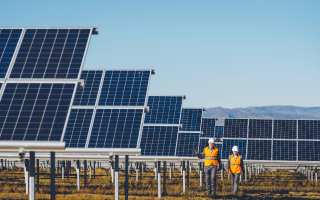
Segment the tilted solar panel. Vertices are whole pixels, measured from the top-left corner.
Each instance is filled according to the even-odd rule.
[[[137,148],[140,130],[144,109],[97,109],[96,112],[93,126],[89,142],[89,148]]]
[[[297,120],[274,120],[274,124],[273,137],[275,139],[297,139]]]
[[[200,136],[202,137],[215,137],[215,126],[216,118],[202,118],[202,127],[203,135]]]
[[[320,141],[298,141],[298,161],[319,161],[320,159],[320,153],[319,155],[320,149]]]
[[[223,137],[224,127],[225,126],[215,126],[215,138],[222,138]]]
[[[9,67],[13,57],[15,51],[22,32],[22,29],[0,29],[0,78],[5,78]]]
[[[81,74],[81,78],[79,79],[84,79],[84,88],[78,88],[74,99],[73,105],[90,106],[94,106],[96,103],[98,95],[100,84],[102,80],[103,71],[101,70],[83,70]]]
[[[114,70],[110,71],[106,70],[103,85],[99,101],[99,106],[146,106],[147,98],[146,100],[151,71],[144,70],[140,70],[134,71],[135,70],[128,71],[122,70],[124,71],[118,70],[120,71]]]
[[[84,148],[86,145],[87,138],[91,123],[94,110],[95,109],[72,109],[69,118],[68,122],[63,141],[66,143],[66,147],[70,147],[74,148],[76,147],[80,147]]]
[[[71,104],[76,85],[75,83],[6,83],[3,95],[0,104],[0,140],[40,141],[60,141],[64,130],[68,113],[70,112]]]
[[[182,130],[180,131],[201,131],[201,125],[203,109],[185,108],[182,109],[181,118]]]
[[[179,124],[180,120],[181,111],[183,98],[182,96],[150,96],[149,95],[148,100],[149,113],[146,113],[144,123],[147,124]]]
[[[247,157],[248,160],[271,160],[271,145],[272,141],[270,140],[248,140],[248,144]]]
[[[179,133],[178,140],[176,150],[176,156],[183,157],[196,157],[196,155],[194,153],[194,151],[199,151],[200,133],[180,132]]]
[[[298,120],[298,138],[301,139],[315,139],[319,140],[320,138],[320,120]]]
[[[91,28],[81,29],[56,29],[52,28],[48,29],[31,29],[27,28],[24,35],[19,51],[10,75],[10,78],[48,78],[71,79],[77,79],[81,70],[84,59],[91,34]]]
[[[144,126],[143,129],[140,146],[141,150],[141,155],[148,156],[174,156],[175,154],[176,145],[178,132],[178,126]]]
[[[247,133],[248,119],[225,119],[224,124],[224,138],[247,138]]]
[[[239,139],[240,140],[234,139],[225,139],[223,140],[222,149],[222,155],[221,159],[228,159],[229,155],[230,155],[234,152],[232,152],[232,147],[234,146],[238,146],[239,150],[239,154],[242,155],[243,159],[246,159],[246,152],[247,144],[247,140],[243,140]]]
[[[249,119],[249,133],[248,138],[267,138],[271,139],[272,137],[272,120],[270,119]]]
[[[297,152],[296,154],[297,148],[297,141],[275,140],[273,140],[273,154],[272,159],[275,160],[292,161],[296,161],[297,159]]]

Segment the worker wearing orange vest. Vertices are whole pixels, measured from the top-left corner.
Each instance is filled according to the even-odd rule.
[[[208,142],[209,144],[209,146],[205,148],[201,155],[200,153],[197,158],[204,159],[204,168],[206,175],[206,186],[207,194],[210,195],[212,190],[214,195],[215,195],[216,189],[216,174],[217,170],[221,170],[221,161],[219,153],[219,149],[217,147],[213,147],[215,142],[213,138],[210,138]],[[212,178],[212,182],[211,180]]]
[[[230,173],[231,178],[232,190],[234,195],[236,195],[238,190],[239,180],[240,175],[244,172],[244,168],[242,156],[238,154],[239,151],[237,146],[233,146],[232,150],[233,152],[233,154],[229,155],[228,161],[226,165],[226,167],[227,171]]]

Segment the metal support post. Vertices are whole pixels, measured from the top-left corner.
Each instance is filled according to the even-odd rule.
[[[139,179],[138,176],[139,178],[139,173],[138,162],[136,162],[136,181],[137,183]]]
[[[55,200],[55,192],[56,194],[55,187],[55,152],[50,152],[51,156],[51,200]]]
[[[189,161],[187,161],[187,187],[189,187],[189,170],[188,169],[190,168]]]
[[[61,169],[62,173],[61,171],[62,177],[62,179],[64,179],[65,167],[65,161],[62,161],[62,171]]]
[[[243,166],[245,167],[245,182],[247,182],[247,165]]]
[[[115,200],[119,200],[119,155],[115,155]]]
[[[26,190],[26,194],[28,194],[29,188],[29,172],[28,174],[29,170],[29,159],[25,159],[25,176]]]
[[[163,196],[166,196],[166,161],[163,161]]]
[[[170,163],[170,170],[169,179],[171,179],[172,173],[172,163]]]
[[[182,165],[183,177],[183,193],[185,193],[186,189],[185,185],[186,187],[185,173],[185,161],[182,161]]]
[[[202,180],[203,182],[202,177],[202,164],[200,161],[199,165],[199,169],[200,179],[200,186],[202,186]]]
[[[114,183],[114,161],[111,161],[111,173],[112,183]]]
[[[95,180],[96,168],[96,161],[94,161],[94,178]]]
[[[39,190],[39,159],[37,159],[37,193]]]
[[[158,197],[160,200],[161,196],[161,161],[158,161]]]
[[[129,157],[127,154],[125,157],[125,200],[128,200],[128,193],[129,187],[128,178],[129,174],[128,176],[129,162]]]
[[[88,161],[84,160],[84,184],[86,188],[87,186],[87,175],[86,177],[87,173],[86,175],[87,171],[87,162]]]
[[[30,153],[30,180],[29,178],[30,182],[29,187],[30,187],[29,198],[30,200],[34,200],[35,198],[35,152],[33,151],[31,152]]]
[[[76,162],[76,166],[77,180],[77,190],[80,190],[80,162],[78,159]]]

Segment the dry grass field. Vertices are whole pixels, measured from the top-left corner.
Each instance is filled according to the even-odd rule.
[[[243,178],[240,185],[238,197],[232,196],[231,191],[230,181],[225,173],[224,181],[220,181],[220,172],[217,178],[217,194],[215,199],[320,199],[320,187],[302,177],[300,173],[292,173],[287,170],[279,170],[276,172],[263,172],[249,180],[245,183]],[[114,187],[111,181],[110,172],[106,170],[97,169],[95,180],[92,172],[92,179],[87,179],[88,184],[86,188],[84,186],[83,171],[81,171],[81,188],[78,192],[76,188],[76,173],[74,169],[70,177],[62,180],[60,175],[56,174],[56,199],[88,199],[92,200],[99,199],[114,199]],[[167,195],[161,199],[212,199],[205,196],[205,185],[199,186],[199,175],[196,171],[190,174],[190,185],[185,194],[182,191],[182,178],[179,171],[174,172],[171,180],[167,173]],[[28,199],[28,195],[25,192],[24,174],[22,168],[17,168],[14,170],[5,170],[0,172],[0,199]],[[129,199],[157,199],[157,180],[154,179],[154,172],[146,172],[142,173],[142,178],[136,183],[135,171],[130,175],[129,182]],[[50,171],[44,171],[40,169],[40,188],[36,195],[36,199],[50,199]],[[124,172],[120,172],[120,178],[119,182],[120,190],[120,198],[124,200]]]

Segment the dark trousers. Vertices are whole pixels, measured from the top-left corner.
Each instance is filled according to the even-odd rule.
[[[210,194],[211,190],[214,191],[216,191],[216,178],[217,166],[213,165],[209,165],[211,166],[204,166],[204,168],[206,175],[206,188],[207,192],[209,192]],[[212,178],[212,182],[211,180]]]
[[[231,179],[232,191],[233,193],[237,193],[239,184],[239,178],[241,173],[230,173]]]

